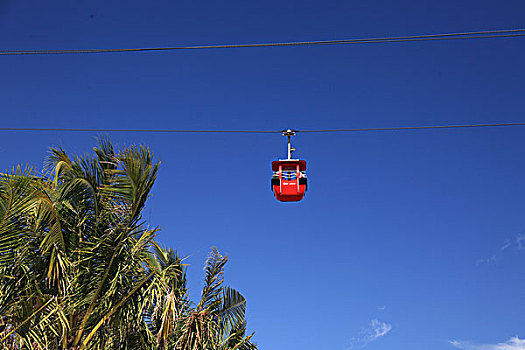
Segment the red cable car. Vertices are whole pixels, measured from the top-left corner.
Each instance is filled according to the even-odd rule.
[[[273,173],[271,181],[271,186],[276,199],[282,202],[292,202],[299,201],[303,199],[307,190],[306,161],[297,159],[291,159],[292,153],[295,149],[291,147],[290,138],[295,135],[295,131],[290,129],[283,131],[283,135],[288,137],[288,159],[277,160],[272,162],[272,167]]]

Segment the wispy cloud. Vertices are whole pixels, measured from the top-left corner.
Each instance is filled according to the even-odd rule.
[[[512,246],[512,241],[508,239],[506,239],[500,249],[502,251],[503,251]]]
[[[505,342],[501,343],[493,344],[475,344],[467,342],[458,341],[454,340],[450,341],[450,344],[459,349],[466,350],[525,350],[525,339],[521,339],[517,336],[511,338]]]
[[[496,256],[495,254],[487,258],[483,259],[479,259],[476,261],[476,265],[479,265],[485,263],[491,263],[496,261]]]
[[[349,349],[362,349],[370,343],[386,335],[392,329],[392,325],[375,319],[370,321],[369,325],[365,328],[361,330],[359,336],[351,338]]]
[[[500,248],[498,253],[492,254],[490,257],[486,258],[479,259],[476,261],[476,265],[492,263],[496,261],[500,253],[512,248],[518,250],[525,250],[525,234],[520,232],[512,239],[506,239],[502,244]]]
[[[525,246],[523,242],[525,241],[525,234],[519,234],[516,238],[516,244],[518,249],[520,250],[525,249]]]

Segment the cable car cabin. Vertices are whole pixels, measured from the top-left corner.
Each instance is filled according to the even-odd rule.
[[[299,201],[303,199],[307,190],[306,164],[306,160],[290,159],[272,161],[272,167],[273,173],[271,183],[272,190],[274,193],[276,199],[282,202],[292,202]]]

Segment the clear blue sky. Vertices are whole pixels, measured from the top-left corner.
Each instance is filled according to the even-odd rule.
[[[401,349],[405,350],[476,349],[504,342],[518,350],[525,333],[525,227],[525,186],[524,171],[525,127],[349,134],[300,134],[295,141],[297,156],[308,160],[309,191],[303,203],[281,204],[270,195],[270,161],[285,156],[285,139],[278,135],[184,135],[110,134],[116,144],[144,143],[151,147],[163,164],[147,211],[153,225],[161,225],[160,242],[190,256],[188,273],[193,298],[198,299],[204,260],[213,245],[231,257],[225,274],[228,283],[242,292],[248,300],[248,325],[261,349]],[[525,121],[525,38],[396,44],[248,49],[159,53],[0,57],[0,119],[3,127],[170,128],[203,129],[310,129]],[[514,28],[524,27],[524,1],[226,1],[0,1],[0,48],[7,49],[99,48],[334,39]],[[26,162],[41,170],[47,147],[60,144],[73,153],[91,152],[97,134],[0,132],[0,169]]]

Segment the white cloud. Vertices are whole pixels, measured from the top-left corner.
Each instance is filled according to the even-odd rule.
[[[502,251],[503,251],[508,248],[512,245],[512,243],[508,238],[507,241],[506,239],[500,249]]]
[[[516,243],[519,250],[524,249],[524,244],[522,243],[525,239],[525,235],[521,234],[519,234],[516,238]]]
[[[349,349],[359,349],[363,348],[372,342],[384,336],[391,331],[392,327],[393,326],[389,324],[375,319],[370,321],[369,325],[360,332],[359,336],[355,337],[351,339]]]
[[[467,342],[463,342],[454,340],[450,341],[450,344],[459,349],[466,350],[525,350],[525,339],[521,339],[517,336],[511,338],[504,343],[490,344],[474,344]]]
[[[476,265],[494,263],[502,252],[509,249],[521,250],[525,250],[525,233],[519,233],[512,239],[506,239],[500,247],[498,254],[494,254],[487,258],[479,259],[476,261]]]
[[[482,259],[478,259],[476,262],[477,266],[478,265],[485,263],[491,263],[496,261],[496,255],[492,255],[490,258]]]

